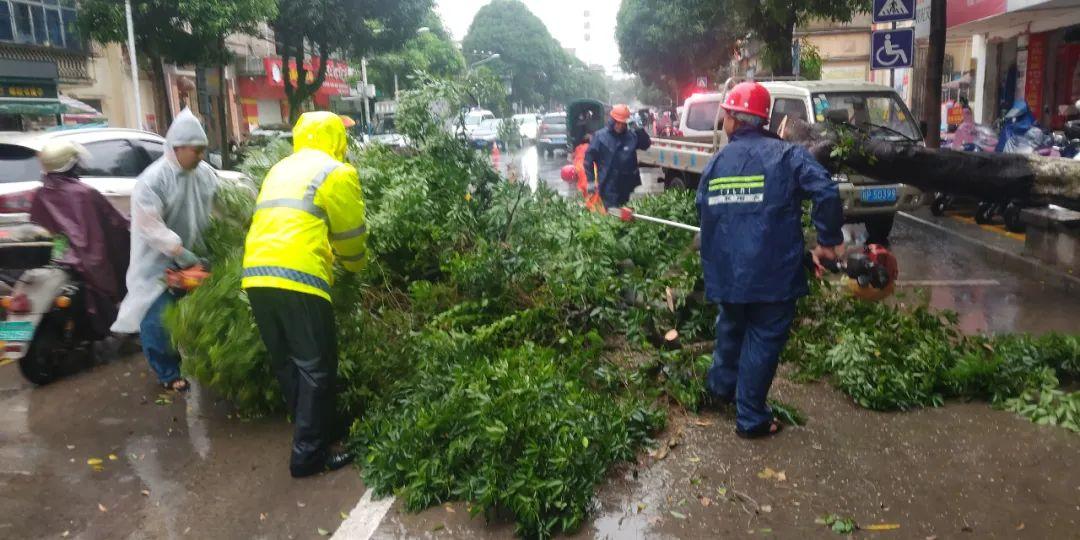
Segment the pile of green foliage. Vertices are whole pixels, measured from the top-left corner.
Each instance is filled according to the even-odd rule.
[[[588,512],[594,488],[615,465],[636,455],[664,425],[668,400],[696,410],[710,360],[698,346],[666,351],[657,347],[664,332],[676,328],[684,344],[712,340],[715,310],[702,300],[700,261],[686,232],[667,228],[629,225],[592,213],[544,188],[533,194],[526,186],[501,180],[481,155],[444,132],[438,112],[467,99],[467,90],[443,81],[404,95],[397,121],[419,148],[405,156],[380,147],[350,152],[349,159],[358,167],[365,194],[372,261],[361,274],[337,273],[333,294],[339,334],[339,410],[354,421],[349,443],[360,455],[365,480],[378,494],[396,493],[412,511],[453,499],[469,501],[473,512],[512,517],[521,535],[545,537],[579,527]],[[1076,428],[1076,394],[1056,394],[1056,375],[1077,374],[1080,345],[1074,337],[963,338],[952,320],[924,309],[861,303],[819,286],[803,304],[789,355],[806,377],[831,376],[834,383],[867,408],[900,409],[939,404],[949,396],[984,397],[1040,421]],[[218,200],[224,219],[215,219],[206,238],[215,274],[167,315],[167,323],[185,356],[184,369],[251,415],[279,411],[283,404],[239,282],[243,238],[253,209],[250,197],[223,189]],[[691,195],[672,192],[638,202],[640,212],[690,223],[697,221]],[[246,161],[244,171],[256,179],[291,149],[274,144]]]
[[[941,405],[949,398],[984,399],[1001,408],[1014,411],[1040,424],[1058,425],[1080,433],[1080,392],[1063,393],[1059,379],[1074,380],[1080,378],[1080,337],[1054,334],[1037,337],[1025,335],[965,336],[959,332],[955,313],[933,311],[922,305],[909,306],[858,301],[818,283],[812,295],[800,303],[799,320],[783,356],[797,366],[800,379],[815,379],[828,375],[833,384],[866,408],[878,410],[902,410]]]

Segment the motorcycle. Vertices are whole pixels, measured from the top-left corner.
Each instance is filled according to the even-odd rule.
[[[17,360],[21,374],[36,385],[48,384],[60,376],[95,364],[94,341],[86,310],[83,285],[71,269],[53,261],[54,241],[48,231],[38,226],[27,223],[0,230],[0,267],[6,275],[18,275],[7,294],[0,298],[0,305],[3,309],[3,319],[0,323],[0,352],[5,360]]]
[[[974,217],[977,224],[990,224],[996,215],[1002,215],[1007,230],[1017,233],[1023,233],[1026,227],[1021,218],[1022,209],[1033,206],[1031,202],[1023,199],[982,200],[978,206]],[[1035,154],[1046,157],[1060,157],[1060,152],[1054,145],[1054,139],[1048,132],[1037,126],[1033,126],[1021,132],[1017,132],[1006,140],[1003,149],[1003,153],[1030,154]]]

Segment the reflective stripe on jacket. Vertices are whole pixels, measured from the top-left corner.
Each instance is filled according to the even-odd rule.
[[[339,118],[331,113],[305,113],[298,122],[294,132],[294,154],[282,160],[271,169],[263,183],[257,202],[255,214],[246,240],[242,288],[267,287],[298,291],[330,300],[335,256],[346,270],[357,271],[363,268],[367,258],[364,208],[358,174],[354,167],[343,162],[346,144],[344,127]]]

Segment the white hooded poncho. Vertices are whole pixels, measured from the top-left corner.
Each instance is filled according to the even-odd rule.
[[[173,259],[185,248],[191,250],[202,243],[202,233],[209,222],[218,181],[215,171],[206,162],[200,162],[195,169],[188,171],[179,167],[174,148],[182,146],[206,146],[209,141],[199,121],[187,108],[177,116],[167,132],[164,155],[148,167],[138,178],[131,197],[131,247],[130,262],[126,277],[127,294],[120,306],[118,317],[111,330],[118,333],[138,333],[141,322],[152,304],[165,291],[164,274]]]

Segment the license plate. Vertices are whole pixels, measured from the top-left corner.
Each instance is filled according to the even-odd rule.
[[[861,192],[861,200],[866,203],[872,203],[876,204],[885,203],[894,203],[897,199],[897,190],[894,188],[869,188],[871,189],[866,189]]]
[[[8,322],[0,322],[0,341],[9,342],[28,342],[32,340],[34,332],[34,325],[28,321],[22,321]]]

